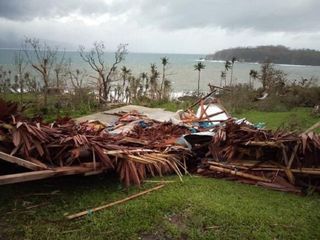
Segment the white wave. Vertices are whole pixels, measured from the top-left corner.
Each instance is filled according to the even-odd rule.
[[[306,67],[316,67],[318,66],[306,65],[302,65],[288,64],[274,64],[276,65],[286,67],[303,67],[301,68]]]

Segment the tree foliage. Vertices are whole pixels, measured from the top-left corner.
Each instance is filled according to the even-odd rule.
[[[262,63],[268,59],[276,64],[290,64],[307,65],[311,65],[318,66],[320,63],[320,51],[313,50],[309,49],[291,49],[284,46],[271,46],[245,47],[241,47],[221,50],[216,52],[217,53],[207,55],[205,59],[212,60],[224,60],[224,61],[232,59],[233,56],[237,56],[240,61],[251,62],[257,62]]]

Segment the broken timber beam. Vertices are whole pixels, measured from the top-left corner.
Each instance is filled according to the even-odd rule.
[[[15,156],[10,155],[6,153],[0,151],[0,159],[5,161],[8,162],[21,166],[34,171],[48,169],[44,167],[29,161],[23,159]]]
[[[220,167],[212,166],[212,164],[209,168],[209,169],[214,171],[219,172],[230,174],[232,175],[241,177],[258,181],[267,182],[272,182],[271,180],[266,178],[257,176],[252,174],[245,173],[238,171],[228,169]]]
[[[45,170],[29,172],[13,174],[4,175],[0,176],[0,185],[12,184],[15,183],[31,181],[43,179],[53,177],[60,176],[73,175],[86,173],[91,172],[94,170],[92,168],[80,167],[76,166],[74,167],[61,167],[50,170]]]

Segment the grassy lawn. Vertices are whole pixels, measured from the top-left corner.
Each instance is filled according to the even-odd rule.
[[[73,213],[126,197],[129,194],[139,191],[138,187],[133,187],[128,190],[123,189],[116,179],[112,177],[68,177],[1,187],[0,212],[0,239],[126,239],[320,239],[320,199],[318,195],[303,197],[291,194],[272,191],[259,187],[246,185],[229,181],[199,177],[185,177],[183,183],[179,182],[177,177],[165,177],[178,182],[168,184],[162,189],[131,201],[93,214],[78,220],[65,220],[64,215],[68,213]],[[149,183],[142,186],[141,190],[155,186],[155,183]],[[40,195],[49,192],[57,193],[50,195]]]
[[[308,128],[317,122],[320,121],[320,117],[316,117],[311,115],[312,108],[304,108],[296,108],[286,112],[264,112],[252,110],[253,111],[245,111],[240,114],[234,114],[235,117],[241,118],[245,118],[253,123],[265,122],[267,128],[275,130],[280,127],[282,128],[286,128],[290,130],[295,130],[300,131]]]

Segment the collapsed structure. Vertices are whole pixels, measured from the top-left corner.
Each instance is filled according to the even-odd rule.
[[[0,101],[0,159],[9,164],[14,164],[22,168],[15,168],[14,173],[10,167],[6,166],[0,177],[0,185],[5,184],[36,180],[56,176],[78,174],[89,175],[113,171],[117,172],[122,182],[127,186],[131,184],[140,184],[147,175],[161,175],[166,173],[175,172],[180,178],[188,171],[194,171],[201,175],[227,178],[284,191],[300,192],[302,188],[313,188],[319,190],[320,169],[319,164],[320,142],[320,136],[312,132],[306,132],[301,134],[279,131],[274,132],[267,130],[259,129],[243,119],[239,120],[233,119],[230,115],[216,99],[211,98],[209,94],[198,101],[185,111],[178,111],[179,117],[163,122],[149,117],[136,111],[113,113],[118,116],[118,120],[109,126],[98,121],[77,123],[73,120],[67,118],[59,119],[51,124],[44,123],[38,119],[28,119],[23,117],[18,107],[15,103]],[[194,107],[198,107],[198,111],[193,111]]]

